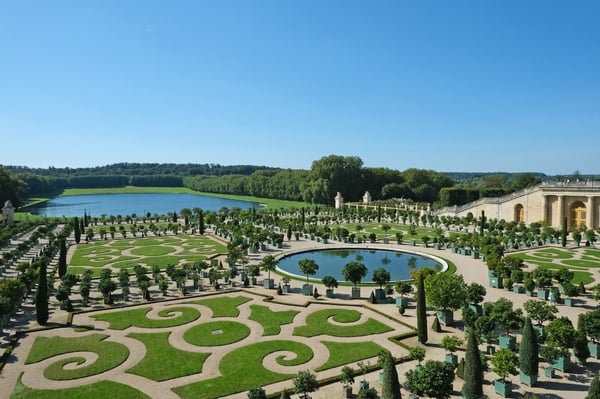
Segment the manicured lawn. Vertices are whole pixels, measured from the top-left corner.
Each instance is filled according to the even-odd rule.
[[[379,352],[384,348],[372,342],[359,342],[347,343],[327,341],[322,342],[328,349],[330,354],[329,359],[326,363],[316,369],[316,371],[321,371],[359,361],[377,356]]]
[[[280,311],[274,311],[265,306],[257,305],[250,305],[251,313],[249,319],[257,322],[262,325],[263,329],[264,329],[263,336],[276,335],[280,333],[282,324],[283,325],[292,323],[293,319],[299,312],[294,310]]]
[[[157,313],[160,319],[151,319],[146,316],[152,307],[135,308],[130,310],[103,313],[92,315],[92,317],[98,320],[109,322],[109,328],[116,330],[123,330],[132,326],[143,328],[162,328],[178,326],[189,323],[196,320],[200,317],[200,312],[194,308],[182,306],[176,306],[163,309]]]
[[[77,352],[93,352],[98,355],[98,359],[86,366],[69,369],[63,369],[64,365],[70,363],[82,364],[84,359],[74,354],[73,357],[55,362],[45,369],[44,374],[48,379],[57,380],[66,380],[86,377],[98,374],[107,371],[116,367],[125,361],[129,355],[129,349],[125,346],[118,343],[104,340],[110,336],[102,334],[92,334],[90,335],[73,338],[66,338],[58,336],[48,338],[46,337],[37,337],[26,360],[26,364],[35,363],[61,354]]]
[[[134,255],[144,256],[148,257],[165,255],[176,251],[176,249],[172,247],[163,246],[157,245],[152,246],[144,246],[137,248],[133,248],[130,252]]]
[[[251,300],[250,298],[242,296],[232,297],[220,297],[216,297],[190,302],[192,303],[202,305],[207,307],[211,309],[213,313],[212,317],[237,317],[239,314],[239,309],[236,307]]]
[[[180,350],[171,346],[168,340],[170,332],[162,333],[129,333],[128,337],[134,338],[142,342],[146,348],[146,354],[144,359],[126,372],[138,375],[157,381],[162,381],[194,374],[201,372],[204,362],[211,353],[193,353]]]
[[[250,333],[250,329],[245,325],[241,323],[230,321],[216,321],[200,324],[192,327],[185,331],[183,337],[186,342],[198,346],[220,346],[235,343],[247,337]]]
[[[193,399],[198,398],[209,399],[218,398],[238,392],[246,391],[256,386],[265,385],[291,378],[294,376],[265,369],[262,363],[263,358],[268,354],[279,351],[293,352],[298,356],[288,359],[282,357],[278,358],[278,363],[282,365],[298,365],[309,361],[313,356],[313,352],[308,346],[294,341],[280,340],[272,340],[248,345],[232,351],[223,358],[219,367],[223,376],[190,384],[172,389],[183,399]]]
[[[325,335],[341,337],[356,337],[383,333],[394,330],[392,328],[378,321],[369,318],[363,323],[356,325],[354,324],[347,326],[329,323],[328,319],[331,318],[338,323],[351,323],[360,320],[361,313],[355,310],[333,308],[331,309],[326,309],[314,312],[307,316],[306,321],[306,325],[294,328],[294,335],[307,337],[311,337],[319,335]]]
[[[39,390],[26,387],[19,381],[9,399],[55,399],[78,398],[95,398],[100,399],[109,398],[146,399],[150,399],[148,396],[130,386],[110,381],[102,381],[78,387],[55,390]]]

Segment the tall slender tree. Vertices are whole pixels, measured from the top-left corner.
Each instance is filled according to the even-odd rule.
[[[60,278],[63,278],[67,271],[67,264],[66,260],[67,252],[66,243],[65,239],[61,239],[60,242],[59,254],[58,265],[58,274]]]
[[[45,262],[40,262],[38,282],[37,290],[36,295],[36,317],[38,324],[42,325],[46,325],[49,317],[48,300],[47,266],[46,266]]]
[[[400,385],[395,363],[391,353],[387,349],[380,354],[380,359],[382,366],[383,379],[382,384],[381,399],[401,399]]]
[[[423,273],[419,273],[418,277],[417,298],[417,307],[416,311],[417,317],[417,325],[418,341],[423,344],[427,343],[428,337],[427,326],[426,303],[425,292],[424,277]]]
[[[538,333],[534,330],[530,317],[526,317],[522,331],[522,338],[519,350],[519,366],[521,374],[529,377],[532,387],[537,381],[539,362],[539,356]],[[521,376],[521,380],[523,381],[523,376]]]
[[[73,224],[73,229],[75,241],[78,245],[80,243],[81,235],[81,230],[79,222],[77,217],[74,217]]]
[[[561,237],[561,243],[562,247],[564,247],[566,246],[567,232],[567,217],[564,217],[562,226]]]
[[[585,399],[600,399],[600,375],[596,374],[591,383],[589,388],[588,393]]]
[[[483,395],[483,388],[484,372],[480,354],[478,347],[478,343],[476,335],[470,328],[467,332],[467,339],[465,360],[464,367],[464,380],[465,380],[462,391],[463,398],[468,399],[480,399]]]
[[[202,236],[205,232],[205,228],[204,213],[202,209],[200,209],[198,213],[198,217],[199,221],[198,220],[199,226],[199,232]]]

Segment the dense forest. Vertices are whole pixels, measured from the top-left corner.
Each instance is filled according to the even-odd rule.
[[[301,201],[318,204],[333,205],[336,193],[341,192],[346,202],[359,201],[368,190],[374,201],[382,200],[403,199],[440,206],[459,205],[484,197],[503,195],[538,183],[548,177],[540,173],[447,173],[412,168],[402,171],[387,168],[365,167],[362,160],[356,156],[329,155],[313,161],[310,170],[298,170],[246,165],[225,166],[217,164],[195,164],[121,163],[90,168],[30,168],[23,166],[0,166],[0,199],[3,203],[9,198],[17,208],[26,197],[57,195],[66,188],[93,188],[137,186],[184,187],[203,192],[243,195]]]

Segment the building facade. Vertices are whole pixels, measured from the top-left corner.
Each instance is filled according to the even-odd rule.
[[[503,219],[508,222],[523,222],[527,224],[546,221],[555,228],[560,228],[565,217],[567,221],[568,230],[572,231],[579,228],[596,229],[600,228],[600,183],[591,181],[566,182],[546,182],[499,198],[483,198],[477,201],[460,206],[448,207],[437,210],[434,214],[440,216],[452,216],[465,217],[470,214],[478,218],[483,210],[487,218]]]

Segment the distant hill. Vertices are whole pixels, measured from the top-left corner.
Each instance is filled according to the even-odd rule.
[[[461,183],[474,180],[480,179],[484,177],[491,176],[503,176],[507,180],[511,180],[515,177],[524,173],[528,173],[541,180],[544,180],[548,178],[548,175],[538,172],[521,172],[517,173],[499,172],[441,172],[450,178],[457,183]]]

